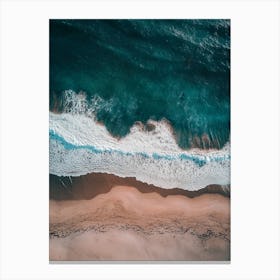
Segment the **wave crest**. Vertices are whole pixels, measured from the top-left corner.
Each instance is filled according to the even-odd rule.
[[[230,164],[229,143],[221,150],[208,150],[208,151],[197,149],[186,151],[179,148],[175,140],[170,127],[167,122],[163,121],[158,122],[154,121],[149,122],[150,128],[146,130],[141,123],[137,123],[131,128],[130,132],[126,137],[119,139],[112,137],[105,127],[94,120],[83,115],[70,113],[58,114],[50,113],[50,173],[60,176],[78,176],[93,172],[111,173],[123,177],[134,177],[143,182],[166,188],[172,188],[176,187],[189,190],[196,190],[204,187],[210,184],[228,185],[230,180]]]

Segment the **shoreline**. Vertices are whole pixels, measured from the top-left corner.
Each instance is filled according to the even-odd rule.
[[[224,187],[219,185],[209,185],[196,191],[190,191],[177,188],[171,188],[169,189],[161,188],[157,186],[139,181],[134,177],[120,177],[112,174],[104,173],[90,173],[90,174],[74,177],[57,176],[50,173],[49,178],[50,185],[49,192],[49,198],[56,200],[72,200],[91,199],[97,196],[97,195],[107,193],[116,185],[127,186],[135,188],[142,193],[157,193],[163,197],[170,195],[180,195],[192,198],[206,193],[219,194],[226,197],[230,197],[230,187],[228,186]]]

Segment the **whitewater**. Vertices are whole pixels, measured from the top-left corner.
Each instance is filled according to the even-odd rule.
[[[76,110],[59,114],[50,112],[49,121],[50,153],[49,152],[50,173],[59,176],[79,176],[94,172],[108,173],[123,177],[135,177],[137,180],[163,188],[179,188],[193,191],[198,190],[212,184],[226,186],[230,185],[230,144],[228,143],[220,150],[213,149],[209,150],[194,149],[186,150],[181,149],[176,142],[171,126],[166,119],[159,121],[148,120],[148,125],[153,128],[148,130],[141,122],[135,123],[131,128],[129,134],[122,138],[113,137],[107,130],[104,125],[96,121],[93,117]]]

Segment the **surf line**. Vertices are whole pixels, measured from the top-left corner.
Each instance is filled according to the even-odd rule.
[[[230,160],[230,155],[228,154],[223,155],[219,156],[195,155],[186,154],[184,153],[176,155],[165,155],[154,153],[150,155],[144,152],[134,152],[136,153],[129,152],[125,152],[120,150],[112,149],[99,149],[91,145],[76,145],[69,142],[65,140],[62,136],[58,134],[52,129],[49,132],[49,139],[56,141],[62,145],[67,150],[72,150],[83,149],[91,151],[92,153],[101,154],[110,154],[114,153],[118,154],[122,156],[134,156],[132,157],[138,156],[146,159],[163,160],[171,160],[191,161],[197,165],[197,166],[201,167],[210,162],[214,162],[221,163]]]

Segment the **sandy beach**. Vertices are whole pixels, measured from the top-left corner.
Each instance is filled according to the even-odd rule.
[[[75,184],[72,178],[68,179],[72,181],[72,189],[68,187],[65,181],[63,188],[56,186],[57,191],[50,187],[50,253],[49,260],[54,261],[61,260],[65,261],[108,260],[173,260],[196,261],[230,261],[230,202],[228,194],[220,194],[217,186],[209,189],[211,193],[193,194],[191,199],[184,190],[163,190],[159,188],[146,190],[139,185],[135,179],[120,178],[113,175],[97,174],[78,177]],[[51,177],[52,186],[59,182],[59,178]],[[115,184],[119,181],[126,182],[126,185]],[[215,188],[218,193],[213,193]],[[76,189],[80,186],[80,192]]]

